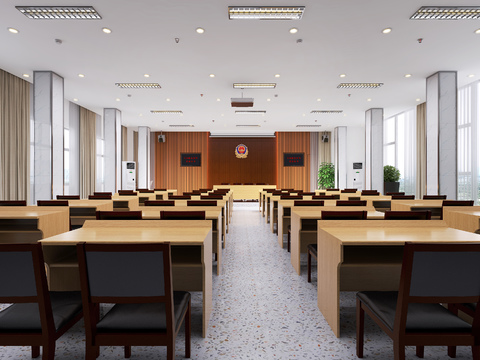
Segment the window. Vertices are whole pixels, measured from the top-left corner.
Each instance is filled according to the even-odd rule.
[[[69,129],[65,128],[64,131],[64,194],[70,194],[69,189],[70,172],[69,174],[70,167],[70,155],[69,134]]]
[[[105,171],[104,173],[105,168],[104,157],[105,153],[104,146],[104,123],[103,118],[97,117],[96,124],[96,179],[95,190],[100,192],[104,191],[105,179]]]

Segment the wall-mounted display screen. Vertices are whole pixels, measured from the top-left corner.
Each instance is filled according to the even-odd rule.
[[[201,153],[181,153],[181,166],[196,166],[200,167],[201,165]]]
[[[285,167],[290,166],[298,166],[303,167],[304,165],[304,153],[284,153],[284,165]]]

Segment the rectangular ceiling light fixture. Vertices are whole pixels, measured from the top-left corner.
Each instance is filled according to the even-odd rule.
[[[311,113],[314,114],[336,114],[341,113],[344,111],[342,110],[312,110]]]
[[[321,125],[296,125],[296,127],[321,127]]]
[[[235,111],[235,114],[246,115],[262,115],[266,114],[266,111],[264,110],[239,110]]]
[[[382,83],[340,83],[337,87],[337,88],[342,89],[373,89],[381,87],[384,84]]]
[[[189,125],[169,125],[169,127],[193,127],[195,126],[191,124]]]
[[[16,6],[17,11],[18,10],[26,16],[31,19],[55,19],[82,20],[98,20],[102,18],[98,12],[91,6]]]
[[[242,20],[248,19],[263,20],[300,20],[302,17],[306,6],[228,6],[229,20],[239,19]]]
[[[233,86],[233,88],[238,89],[275,89],[276,87],[276,83],[234,83]]]
[[[177,110],[151,110],[150,112],[154,114],[178,114],[183,115],[183,111]]]
[[[463,20],[480,19],[480,6],[422,6],[409,18],[415,20]]]
[[[162,87],[157,83],[116,83],[115,85],[121,88],[128,89],[159,89]]]

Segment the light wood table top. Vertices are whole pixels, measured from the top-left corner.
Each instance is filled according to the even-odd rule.
[[[441,208],[444,200],[392,200],[391,205],[391,211],[407,211],[424,208]]]
[[[67,232],[70,230],[69,219],[69,214],[68,207],[39,207],[35,206],[21,207],[9,207],[0,207],[0,219],[37,219],[38,223],[38,229],[42,231],[44,238]]]
[[[68,200],[69,206],[69,207],[76,208],[94,208],[98,211],[113,211],[113,201],[111,200],[92,200],[84,199],[82,200]]]
[[[443,211],[444,219],[450,227],[457,229],[471,232],[475,232],[476,230],[480,229],[480,206],[473,206],[471,207],[444,207]]]
[[[318,306],[336,336],[340,337],[340,291],[359,291],[374,290],[391,291],[398,290],[398,283],[401,265],[401,250],[406,242],[423,243],[446,243],[467,242],[480,243],[480,237],[475,234],[447,227],[445,221],[429,220],[389,220],[383,221],[362,222],[362,226],[353,225],[359,221],[353,221],[348,227],[335,225],[333,221],[323,222],[319,220],[317,239],[318,252],[317,267]],[[396,253],[396,257],[391,257],[391,253]]]

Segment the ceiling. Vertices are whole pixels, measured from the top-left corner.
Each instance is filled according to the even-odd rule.
[[[425,100],[425,78],[438,71],[458,70],[458,87],[480,79],[480,35],[473,32],[480,27],[480,20],[409,20],[410,16],[421,6],[456,5],[454,0],[395,1],[375,0],[277,0],[273,6],[306,6],[302,20],[228,20],[228,5],[270,5],[271,0],[227,3],[213,0],[97,0],[93,1],[73,0],[42,1],[39,5],[91,5],[102,15],[102,20],[31,20],[16,10],[14,6],[31,5],[31,1],[10,0],[0,2],[0,68],[20,77],[28,73],[32,82],[33,71],[50,69],[65,79],[65,98],[102,115],[104,107],[121,109],[123,126],[148,126],[153,131],[208,131],[219,134],[265,134],[277,131],[329,131],[338,126],[363,126],[366,110],[370,108],[384,108],[386,118],[412,108]],[[254,97],[254,110],[266,110],[266,115],[236,115],[229,98]],[[379,89],[361,90],[336,89],[340,82],[380,82],[385,84]],[[233,82],[275,82],[276,89],[233,90]],[[161,89],[122,89],[115,86],[119,82],[152,82],[160,84]],[[184,115],[151,114],[150,110],[182,110]],[[311,114],[311,110],[343,110],[342,114]],[[7,31],[8,27],[19,29],[18,35]],[[102,33],[103,26],[112,29],[112,34]],[[176,128],[169,125],[195,125],[188,128]],[[195,32],[198,26],[206,29],[202,35]],[[322,125],[318,128],[300,127],[296,125]],[[381,33],[386,27],[393,28],[390,34]],[[299,28],[295,35],[288,31],[293,27]]]

